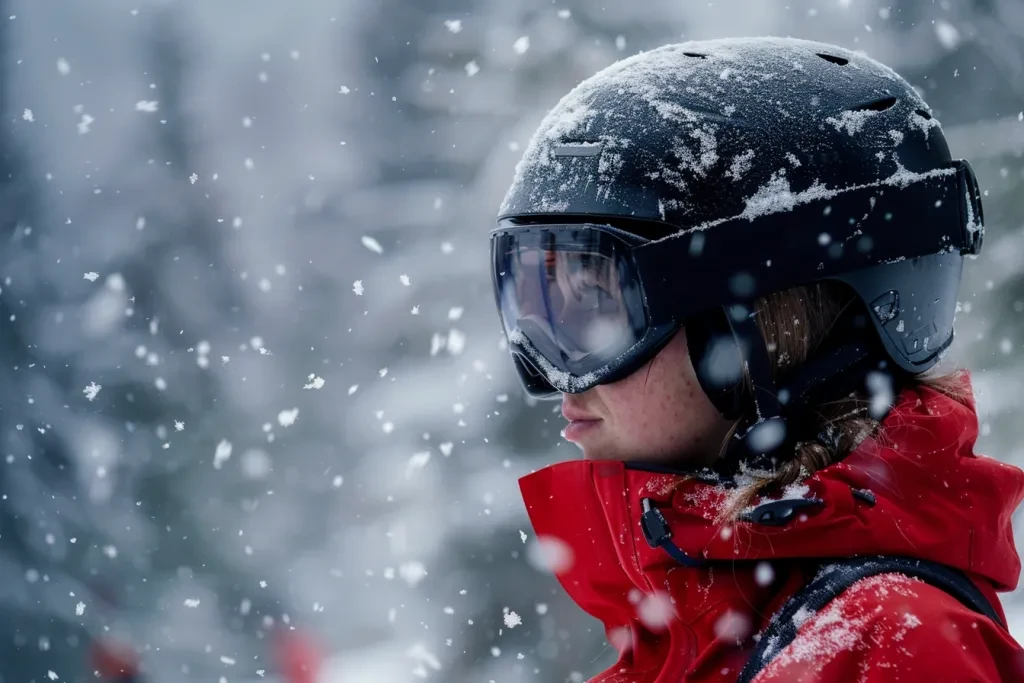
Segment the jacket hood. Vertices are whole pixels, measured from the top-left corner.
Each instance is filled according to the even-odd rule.
[[[899,555],[939,562],[968,573],[975,581],[1000,591],[1015,588],[1022,567],[1012,537],[1011,515],[1024,495],[1024,471],[973,452],[979,426],[968,377],[964,377],[965,398],[959,401],[924,385],[900,393],[880,430],[839,463],[827,467],[783,492],[782,497],[757,499],[742,521],[723,523],[718,518],[737,491],[734,481],[710,483],[691,476],[654,471],[631,463],[580,461],[558,463],[520,479],[521,490],[537,537],[560,545],[567,560],[554,569],[562,585],[580,606],[609,626],[635,622],[648,597],[678,580],[665,578],[688,569],[664,550],[647,543],[640,524],[645,508],[657,507],[683,559],[710,568],[726,568],[735,578],[744,566],[755,579],[758,566],[780,567],[799,563],[791,561],[870,555]],[[671,610],[684,621],[697,619],[710,606],[697,595],[680,599],[678,589],[671,591]],[[742,601],[770,606],[771,599],[757,579],[742,590]],[[779,510],[792,511],[784,523],[776,525]]]

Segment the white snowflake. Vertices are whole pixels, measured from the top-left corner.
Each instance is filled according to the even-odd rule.
[[[325,385],[325,380],[321,377],[319,377],[314,374],[310,374],[308,377],[309,382],[303,386],[304,389],[320,389]]]
[[[295,422],[299,413],[299,408],[292,408],[294,409],[281,411],[278,415],[278,422],[283,427],[287,427],[293,425]]]
[[[418,561],[411,561],[402,564],[399,568],[399,574],[410,586],[414,586],[427,576],[427,572],[423,564]]]
[[[353,292],[357,295],[361,296],[364,292],[363,284],[361,280],[356,280],[353,284]]]
[[[957,28],[947,21],[941,19],[934,22],[936,35],[941,44],[948,50],[952,50],[956,48],[960,41],[960,34]]]
[[[82,390],[89,401],[93,401],[96,397],[99,392],[102,388],[102,385],[99,385],[94,382],[92,382]]]
[[[83,278],[92,282],[95,282],[99,277],[99,273],[92,271],[84,273]]]
[[[151,113],[158,111],[158,101],[152,100],[154,101],[140,100],[135,104],[135,108],[137,111]]]
[[[452,33],[455,34],[459,33],[462,29],[462,24],[461,20],[454,19],[456,20],[445,20],[444,23],[445,27]]]
[[[30,122],[34,122],[34,117],[33,113],[31,109],[26,108],[23,112],[22,118],[26,121]]]
[[[522,55],[529,49],[530,45],[530,40],[529,36],[522,36],[516,40],[513,45],[513,48],[516,53]]]
[[[225,439],[219,442],[215,451],[213,464],[215,469],[220,469],[227,460],[232,456],[233,444]]]
[[[95,120],[92,116],[84,112],[80,121],[76,124],[79,134],[87,134],[90,130],[90,126]]]
[[[383,249],[377,240],[370,236],[363,235],[361,239],[363,246],[372,251],[379,254],[383,253]]]

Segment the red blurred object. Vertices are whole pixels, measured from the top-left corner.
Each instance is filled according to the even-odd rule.
[[[138,671],[139,658],[133,647],[123,642],[112,640],[96,640],[93,646],[91,654],[92,667],[99,672],[101,681],[118,681],[133,680]]]
[[[278,666],[286,683],[315,683],[322,663],[322,657],[319,648],[312,638],[304,632],[296,630],[283,630],[277,632],[274,637],[274,645]]]

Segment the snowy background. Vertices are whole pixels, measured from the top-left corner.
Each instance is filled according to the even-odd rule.
[[[954,362],[973,367],[983,421],[982,451],[1024,465],[1024,428],[1018,418],[1024,378],[1024,165],[1024,5],[1018,0],[757,0],[711,1],[549,0],[0,0],[3,121],[0,131],[0,339],[5,361],[0,367],[0,682],[95,680],[89,653],[99,647],[137,649],[147,682],[283,680],[282,633],[303,638],[323,682],[492,681],[499,683],[580,681],[613,659],[599,626],[567,603],[553,578],[533,566],[516,478],[576,451],[559,442],[560,419],[551,406],[526,402],[503,351],[487,271],[487,233],[520,153],[544,111],[577,82],[621,57],[681,39],[773,34],[811,38],[866,51],[906,75],[936,110],[955,155],[970,158],[983,182],[989,231],[983,256],[968,265]],[[1015,634],[1024,637],[1024,595],[1005,597]]]

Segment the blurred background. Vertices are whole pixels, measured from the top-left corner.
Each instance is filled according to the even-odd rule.
[[[488,279],[487,235],[517,160],[544,112],[577,82],[624,56],[679,40],[773,34],[833,42],[885,61],[918,86],[939,117],[955,155],[971,159],[984,187],[988,235],[982,257],[968,263],[953,364],[972,367],[984,425],[980,451],[1024,466],[1024,428],[1021,421],[1024,328],[1024,4],[1017,0],[715,0],[300,0],[0,0],[0,228],[0,387],[0,682],[105,681],[110,672],[138,668],[140,681],[403,683],[407,681],[579,682],[614,659],[598,624],[576,610],[531,558],[532,536],[518,494],[516,477],[577,452],[558,438],[562,421],[551,405],[527,402],[507,361]],[[1024,638],[1024,596],[1005,596],[1013,632]]]

